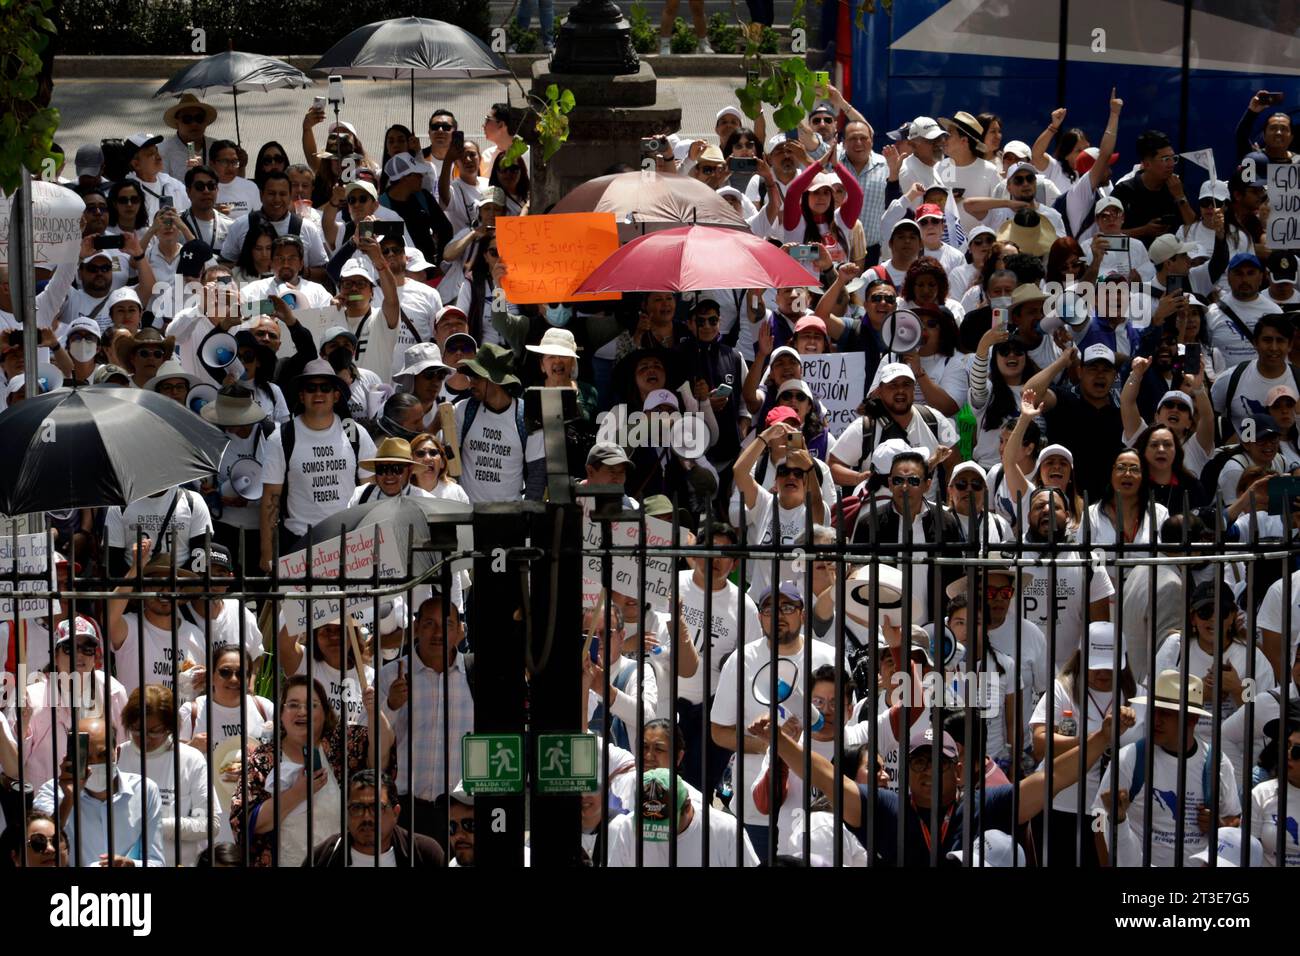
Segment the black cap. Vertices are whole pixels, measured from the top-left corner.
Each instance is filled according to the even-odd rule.
[[[1281,732],[1287,735],[1300,729],[1300,701],[1293,697],[1289,699],[1285,717],[1285,730]],[[1274,742],[1278,739],[1282,721],[1280,716],[1267,722],[1263,726],[1263,734]]]
[[[233,562],[229,551],[225,546],[213,543],[206,550],[201,547],[192,549],[188,569],[196,574],[203,574],[206,567],[211,567],[214,572],[221,571],[233,573]]]
[[[1271,414],[1264,412],[1250,416],[1246,421],[1253,422],[1254,439],[1258,441],[1269,435],[1281,435],[1283,430]],[[1243,422],[1243,430],[1247,427]]]
[[[1270,255],[1267,262],[1267,270],[1272,281],[1282,283],[1293,283],[1297,281],[1298,262],[1295,253],[1284,250],[1275,250]]]
[[[1194,611],[1205,606],[1213,606],[1215,602],[1215,595],[1216,583],[1212,581],[1206,581],[1194,586],[1189,599],[1189,608]],[[1219,600],[1219,607],[1221,616],[1225,616],[1237,609],[1232,589],[1224,582],[1221,586],[1221,596]]]
[[[213,256],[213,249],[207,243],[200,239],[194,239],[185,243],[182,247],[178,264],[176,270],[178,274],[190,279],[197,279],[201,277],[204,268]]]

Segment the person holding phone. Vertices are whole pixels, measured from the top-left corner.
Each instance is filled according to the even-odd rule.
[[[1160,131],[1148,130],[1137,137],[1137,151],[1141,166],[1140,172],[1131,178],[1117,183],[1111,194],[1122,203],[1125,211],[1124,230],[1129,237],[1149,247],[1157,237],[1194,223],[1197,217],[1185,194],[1180,177],[1175,172],[1179,159],[1167,136]]]
[[[357,224],[369,219],[379,222],[401,224],[401,236],[406,247],[414,244],[401,214],[381,204],[376,186],[365,179],[358,179],[336,188],[331,200],[331,206],[337,205],[339,211],[332,215],[325,215],[322,220],[325,242],[332,255],[336,256],[344,251],[349,241],[356,247]],[[400,160],[390,161],[390,165],[405,161]],[[340,191],[342,195],[342,202],[337,201]],[[372,239],[378,232],[371,232]]]
[[[1270,162],[1294,163],[1297,157],[1290,149],[1293,134],[1291,118],[1287,112],[1279,111],[1271,113],[1267,117],[1259,144],[1252,143],[1251,138],[1260,117],[1265,111],[1282,103],[1285,98],[1283,93],[1260,90],[1253,95],[1235,131],[1235,142],[1238,159],[1257,149],[1262,149]]]
[[[162,204],[164,195],[169,198],[178,211],[183,212],[188,206],[188,199],[182,182],[163,171],[163,160],[158,148],[164,137],[138,132],[125,140],[130,171],[125,178],[136,183],[144,197],[143,207],[146,223],[153,220]]]

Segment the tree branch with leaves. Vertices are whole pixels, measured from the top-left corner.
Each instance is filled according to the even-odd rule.
[[[48,159],[59,161],[62,157],[52,152],[53,141],[60,119],[58,111],[48,106],[49,90],[42,82],[45,65],[43,57],[57,29],[48,16],[54,0],[0,0],[0,154],[0,191],[12,195],[28,172],[40,174]]]

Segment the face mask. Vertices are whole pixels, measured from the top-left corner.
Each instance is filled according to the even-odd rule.
[[[331,366],[336,372],[341,371],[351,366],[353,358],[349,350],[340,348],[335,350],[328,355],[328,360]]]
[[[573,316],[573,312],[572,308],[564,305],[554,306],[547,305],[545,309],[545,316],[549,324],[553,326],[560,327],[567,325],[571,320]]]
[[[96,343],[87,339],[79,339],[69,344],[68,351],[75,362],[88,362],[94,357],[98,349]]]
[[[173,737],[169,733],[157,747],[147,752],[150,756],[164,753],[172,748],[172,743]]]
[[[98,792],[102,792],[108,790],[108,771],[107,764],[103,763],[91,764],[88,769],[88,774],[85,784],[85,788]]]

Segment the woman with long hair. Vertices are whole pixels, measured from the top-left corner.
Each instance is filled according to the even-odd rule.
[[[803,244],[817,243],[825,246],[832,263],[847,262],[850,254],[849,237],[862,209],[863,191],[855,176],[841,163],[836,163],[832,174],[822,163],[814,163],[794,178],[787,189],[783,211],[784,241]],[[836,210],[833,186],[837,178],[845,189],[847,197],[843,205]],[[828,152],[827,162],[833,157],[835,150]]]
[[[489,177],[489,186],[501,188],[505,192],[506,200],[505,216],[522,216],[527,214],[530,195],[530,181],[528,171],[521,158],[508,165],[503,164],[504,154],[499,153],[494,159]]]
[[[1040,450],[1032,472],[1027,475],[1022,469],[1025,430],[1039,418],[1043,411],[1032,389],[1022,388],[1019,418],[1003,446],[1002,457],[1003,475],[1008,496],[1006,503],[999,499],[999,505],[1005,508],[1009,502],[1011,510],[1003,512],[1015,525],[1017,502],[1025,501],[1024,520],[1028,519],[1028,494],[1035,487],[1051,487],[1060,490],[1065,498],[1071,528],[1077,527],[1084,517],[1083,501],[1075,481],[1073,454],[1061,444],[1050,444]]]
[[[990,112],[977,113],[976,119],[985,131],[983,142],[986,149],[986,158],[1001,169],[1000,157],[1003,135],[1002,122],[999,116]]]
[[[260,148],[255,161],[253,181],[260,192],[264,185],[266,174],[273,171],[286,172],[289,165],[288,153],[278,141],[269,141]]]
[[[134,232],[138,238],[142,238],[150,226],[144,201],[144,195],[138,183],[133,180],[125,179],[115,183],[109,188],[107,196],[108,214],[108,226],[105,230],[106,234],[123,234],[127,232]]]
[[[379,754],[384,765],[395,738],[387,716],[376,704],[376,687],[369,685],[362,695],[367,720],[349,724],[337,718],[321,681],[309,681],[305,674],[285,678],[279,702],[280,760],[277,764],[275,742],[260,744],[249,757],[247,800],[238,787],[230,805],[230,825],[237,842],[248,836],[250,866],[298,866],[308,857],[315,841],[344,828],[342,779],[374,764],[368,728],[376,721],[380,729]],[[274,794],[279,789],[279,830]],[[312,824],[309,834],[307,807],[310,799]],[[273,855],[278,844],[278,859]]]
[[[245,368],[244,384],[250,387],[257,403],[276,424],[284,424],[290,420],[290,414],[283,392],[273,379],[277,363],[275,352],[268,346],[257,341],[252,332],[240,331],[235,334],[238,360]]]
[[[417,464],[411,479],[412,483],[435,497],[470,503],[467,494],[450,474],[447,467],[447,453],[444,444],[432,434],[422,433],[411,440],[412,455]]]
[[[1112,466],[1111,477],[1097,502],[1088,508],[1087,515],[1089,541],[1102,548],[1113,548],[1122,540],[1124,547],[1152,545],[1159,540],[1159,529],[1169,515],[1165,505],[1153,502],[1149,462],[1135,449],[1123,449],[1116,457]],[[1119,586],[1117,567],[1112,559],[1107,561],[1106,570],[1114,585]]]
[[[1006,268],[1006,259],[1019,253],[1018,247],[1010,241],[994,241],[974,282],[963,294],[960,301],[963,311],[967,313],[989,305],[991,298],[996,296],[989,287],[998,272],[1016,276]],[[1012,290],[1018,284],[1018,280],[1011,283]]]
[[[278,234],[273,226],[265,222],[250,226],[248,235],[243,244],[235,266],[232,272],[236,284],[241,286],[272,275],[272,245]]]
[[[1082,249],[1077,240],[1071,237],[1063,237],[1054,241],[1049,250],[1046,262],[1046,281],[1057,283],[1064,287],[1068,287],[1082,281],[1089,281],[1096,276],[1094,268],[1089,276],[1090,269]],[[1100,265],[1100,257],[1095,265]]]
[[[1125,649],[1121,646],[1121,665],[1117,688],[1114,673],[1115,627],[1110,622],[1094,622],[1089,625],[1087,671],[1083,669],[1083,649],[1076,649],[1055,678],[1052,696],[1053,717],[1049,728],[1047,714],[1048,694],[1040,699],[1029,721],[1033,736],[1033,751],[1041,769],[1047,753],[1047,733],[1052,732],[1054,757],[1078,746],[1080,741],[1101,727],[1107,715],[1115,716],[1118,707],[1128,707],[1139,690],[1128,663]],[[1077,785],[1066,788],[1053,797],[1048,818],[1052,862],[1067,865],[1097,866],[1096,843],[1090,838],[1083,839],[1083,860],[1076,860],[1074,848],[1078,824],[1077,814],[1078,796]],[[1085,778],[1084,812],[1090,812],[1101,784],[1102,766],[1099,762],[1090,767]],[[1142,711],[1139,711],[1139,722],[1122,733],[1121,746],[1142,738]]]
[[[1149,483],[1148,489],[1152,500],[1172,514],[1182,514],[1185,508],[1194,510],[1210,503],[1210,497],[1202,484],[1185,466],[1182,441],[1170,426],[1156,422],[1143,430],[1133,442],[1132,446],[1145,462]]]
[[[380,164],[382,168],[379,180],[379,193],[386,192],[389,184],[386,170],[387,164],[395,155],[404,154],[412,156],[418,155],[418,148],[413,148],[415,139],[411,130],[403,124],[393,124],[385,131],[382,158]]]
[[[1039,371],[1022,341],[1010,341],[1007,329],[991,329],[983,335],[970,363],[968,401],[979,422],[971,457],[984,468],[991,468],[1001,460],[1002,430],[1007,419],[1018,412],[1024,383]]]

